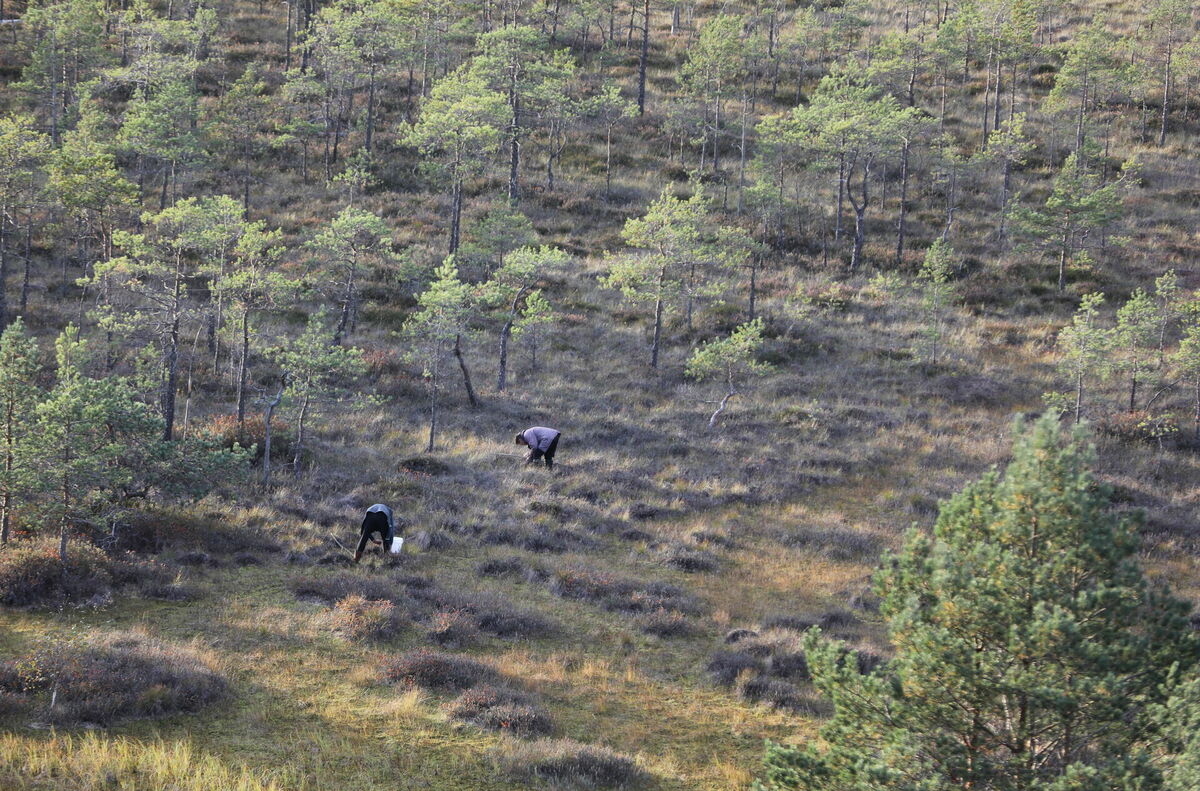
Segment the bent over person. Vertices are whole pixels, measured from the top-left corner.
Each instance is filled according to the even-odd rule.
[[[544,459],[547,468],[552,468],[553,460],[561,434],[558,430],[546,427],[536,426],[516,434],[515,444],[525,444],[530,450],[526,458],[526,463],[535,463],[540,459]]]
[[[391,508],[384,504],[375,504],[368,508],[361,527],[361,536],[354,555],[354,562],[359,562],[369,540],[374,543],[380,545],[383,553],[390,552],[395,536],[395,522],[393,513]],[[379,538],[375,539],[374,534],[378,534]]]

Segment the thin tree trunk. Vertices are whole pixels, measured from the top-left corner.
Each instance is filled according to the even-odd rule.
[[[643,8],[644,22],[638,70],[638,96],[637,100],[639,115],[644,115],[645,109],[646,85],[646,74],[649,44],[650,20],[650,0],[644,0]]]
[[[249,309],[243,311],[242,324],[242,338],[237,387],[237,419],[239,428],[244,424],[246,387],[247,379],[249,342],[248,321]]]
[[[895,261],[898,266],[902,262],[906,237],[907,199],[909,176],[909,163],[910,143],[906,139],[903,146],[902,159],[899,216],[897,227],[897,244]]]
[[[297,423],[297,435],[293,457],[293,474],[297,477],[300,473],[301,458],[304,446],[305,434],[305,423],[310,402],[310,393],[306,391],[299,413]]]
[[[653,338],[651,352],[651,367],[657,369],[658,365],[663,313],[664,304],[663,291],[665,283],[665,276],[666,272],[665,267],[661,267],[660,271],[657,296],[655,306],[655,314]]]
[[[463,375],[464,384],[470,403],[473,408],[478,408],[479,404],[474,390],[468,368],[461,350],[460,345],[461,335],[456,335],[453,353],[457,360]]]
[[[271,400],[267,401],[264,418],[264,440],[263,473],[262,482],[264,486],[270,486],[272,431],[272,422],[274,411],[281,401],[286,385],[286,380],[281,382],[279,390]]]

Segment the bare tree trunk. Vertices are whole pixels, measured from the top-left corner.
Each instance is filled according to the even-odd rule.
[[[907,199],[909,176],[909,163],[910,143],[906,139],[903,146],[901,169],[901,181],[899,215],[897,226],[897,244],[895,261],[898,266],[902,262],[906,237]]]
[[[249,310],[247,309],[243,312],[242,323],[242,338],[237,387],[237,420],[240,428],[244,424],[246,386],[247,380],[249,339],[248,328],[248,320]]]
[[[306,392],[303,399],[297,422],[297,433],[293,457],[293,475],[298,476],[300,472],[301,458],[304,446],[305,434],[305,422],[310,402],[310,393]]]
[[[464,384],[470,403],[473,408],[477,408],[479,404],[472,383],[468,368],[462,355],[460,345],[461,335],[456,335],[453,353],[457,360],[463,375]]]
[[[270,485],[271,463],[272,423],[274,412],[281,401],[286,385],[286,380],[281,383],[276,395],[267,402],[264,417],[264,444],[263,467],[262,483],[265,487]]]
[[[658,365],[664,303],[663,290],[665,282],[665,267],[660,269],[658,294],[655,305],[654,331],[651,352],[651,367],[657,369]]]
[[[646,72],[648,56],[650,24],[650,0],[644,0],[643,9],[644,20],[638,70],[638,96],[637,100],[639,115],[644,115],[645,109],[646,83]]]

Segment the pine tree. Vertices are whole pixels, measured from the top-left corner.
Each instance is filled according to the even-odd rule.
[[[236,404],[237,423],[242,424],[245,416],[251,341],[256,334],[252,321],[254,315],[275,309],[287,304],[287,296],[299,291],[300,285],[275,269],[284,251],[281,230],[267,231],[264,224],[260,222],[248,225],[238,240],[234,253],[235,258],[231,271],[217,282],[216,286],[238,316],[239,345]]]
[[[1172,359],[1180,378],[1190,383],[1193,389],[1193,405],[1194,437],[1200,440],[1200,304],[1192,303],[1186,312],[1187,320],[1185,324],[1184,334]]]
[[[614,258],[607,275],[602,281],[605,287],[619,290],[632,302],[654,302],[654,322],[650,364],[657,369],[665,313],[682,297],[689,327],[691,329],[695,300],[714,294],[719,285],[715,278],[717,272],[741,266],[748,252],[748,246],[743,236],[715,224],[709,216],[709,202],[698,184],[693,184],[693,195],[685,201],[672,196],[670,187],[666,187],[641,218],[631,218],[626,222],[622,235],[627,244],[638,251]]]
[[[406,357],[421,366],[429,396],[430,420],[426,452],[432,452],[435,447],[438,422],[438,405],[448,359],[465,329],[470,307],[470,287],[459,279],[456,264],[451,256],[434,273],[434,280],[418,298],[418,311],[411,315],[404,325],[404,334],[413,343]]]
[[[722,385],[724,392],[717,406],[708,419],[707,428],[711,430],[715,427],[717,420],[726,409],[731,398],[741,393],[747,378],[764,374],[771,370],[771,366],[756,359],[763,342],[764,321],[759,318],[738,326],[728,337],[706,342],[694,351],[688,362],[685,371],[688,376],[699,381],[718,379]]]
[[[307,425],[320,401],[338,391],[338,385],[351,377],[360,375],[366,371],[361,349],[345,348],[329,341],[327,314],[323,309],[310,315],[304,331],[285,345],[270,350],[268,354],[280,368],[286,383],[286,396],[296,403],[296,435],[293,445],[293,469],[298,476],[305,446]],[[264,483],[269,484],[269,454],[264,454]]]
[[[95,530],[106,529],[119,511],[115,499],[122,485],[133,481],[136,467],[123,458],[128,443],[155,442],[163,423],[144,405],[136,401],[125,380],[119,377],[91,378],[83,371],[87,361],[87,347],[72,324],[56,340],[56,383],[37,407],[28,440],[19,445],[18,463],[30,469],[44,498],[40,501],[43,523],[59,526],[59,557],[66,564],[69,535],[76,527],[88,526]]]
[[[524,247],[509,255],[503,264],[483,287],[483,297],[485,304],[497,306],[503,322],[499,339],[497,392],[506,390],[508,361],[508,348],[515,324],[522,318],[522,303],[534,292],[539,281],[554,272],[563,270],[569,261],[568,255],[557,248],[544,246],[539,248]]]
[[[1096,292],[1083,295],[1080,305],[1070,324],[1059,333],[1057,344],[1061,354],[1059,370],[1070,377],[1074,389],[1072,409],[1075,423],[1079,424],[1084,412],[1085,383],[1092,379],[1104,379],[1111,369],[1110,353],[1114,342],[1114,333],[1100,324],[1099,308],[1104,303],[1104,295]]]
[[[24,311],[31,263],[35,205],[38,199],[41,167],[50,152],[50,140],[37,131],[33,119],[27,114],[0,118],[0,326],[6,325],[9,318],[7,298],[7,283],[10,245],[9,241],[13,234],[21,231],[21,212],[25,215],[23,238],[25,270],[21,310]]]
[[[574,60],[564,51],[549,51],[545,35],[534,27],[517,24],[487,32],[480,36],[477,43],[480,51],[469,65],[471,77],[483,83],[493,92],[504,96],[508,107],[505,136],[509,151],[508,199],[515,203],[518,198],[522,146],[537,122],[539,112],[545,108],[548,98],[563,93],[575,70]]]
[[[0,451],[3,455],[3,466],[0,470],[0,544],[8,544],[11,519],[15,501],[33,484],[28,468],[22,463],[18,463],[20,447],[28,438],[39,393],[36,381],[38,370],[38,351],[36,342],[26,329],[19,317],[5,329],[0,337]]]
[[[449,231],[449,251],[452,255],[459,248],[464,183],[468,178],[482,173],[499,147],[502,138],[501,125],[504,120],[506,103],[503,95],[489,89],[482,79],[463,68],[445,77],[435,85],[429,98],[423,103],[420,117],[404,136],[406,144],[417,148],[426,158],[422,166],[442,177],[449,183],[451,196]]]
[[[619,86],[611,84],[605,87],[585,104],[585,112],[600,121],[605,131],[605,200],[611,198],[612,154],[612,137],[614,128],[622,121],[636,117],[637,107],[635,103],[622,98]]]
[[[950,245],[942,239],[937,239],[927,251],[918,276],[925,322],[924,334],[928,345],[926,350],[927,360],[936,364],[941,350],[940,345],[943,337],[947,306],[953,291],[950,281],[954,272],[959,266],[954,252]]]
[[[1057,287],[1061,293],[1065,288],[1067,267],[1082,252],[1099,246],[1098,232],[1118,220],[1127,187],[1126,172],[1118,180],[1102,185],[1098,175],[1085,169],[1078,153],[1072,153],[1066,160],[1054,181],[1052,191],[1040,209],[1019,207],[1013,211],[1014,228],[1025,238],[1026,244],[1057,258]]]
[[[371,212],[348,206],[331,220],[328,226],[305,245],[326,264],[328,296],[338,303],[339,317],[333,336],[333,344],[339,344],[356,330],[359,312],[361,283],[367,274],[368,267],[382,267],[396,260],[391,248],[391,232],[384,220]]]
[[[1110,510],[1110,491],[1088,471],[1095,455],[1079,432],[1065,439],[1052,414],[1020,432],[1006,474],[990,473],[943,504],[932,534],[914,527],[899,556],[886,559],[877,584],[895,658],[864,676],[840,643],[824,641],[815,629],[805,640],[806,653],[816,686],[832,699],[835,714],[822,730],[824,747],[769,747],[762,789],[840,791],[928,790],[1043,791],[1157,788],[1158,772],[1151,764],[1148,740],[1154,729],[1146,707],[1164,701],[1164,684],[1176,663],[1184,669],[1197,662],[1197,644],[1186,623],[1188,606],[1145,578],[1138,562],[1137,519]]]
[[[540,289],[535,289],[527,296],[519,316],[513,325],[512,334],[512,341],[523,344],[529,349],[530,369],[534,374],[539,370],[538,351],[542,346],[556,319],[553,307]]]
[[[1118,368],[1127,373],[1130,381],[1128,411],[1133,412],[1136,408],[1138,387],[1152,363],[1159,330],[1158,321],[1159,313],[1153,297],[1142,289],[1136,289],[1127,302],[1118,309],[1115,337],[1116,347],[1119,351]]]

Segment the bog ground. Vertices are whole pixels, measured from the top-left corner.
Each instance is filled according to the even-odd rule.
[[[1192,601],[1199,595],[1200,297],[1196,139],[1200,57],[1193,9],[1174,3],[679,2],[371,2],[23,3],[2,3],[0,82],[0,324],[21,317],[28,359],[0,343],[0,404],[22,418],[0,423],[0,493],[14,535],[0,550],[0,787],[18,789],[511,789],[528,788],[745,789],[761,772],[765,741],[810,743],[831,710],[812,685],[801,637],[813,625],[847,642],[864,674],[891,655],[871,577],[908,527],[932,525],[942,500],[1010,457],[1015,417],[1051,411],[1087,419],[1118,510],[1145,512],[1140,556],[1150,575]],[[405,539],[403,555],[350,561],[365,508],[391,504]],[[757,317],[763,322],[735,377],[697,378],[688,361]],[[525,464],[513,433],[538,424],[564,432],[553,470]],[[198,482],[189,463],[237,441],[256,447]],[[637,236],[626,223],[659,205],[676,212]],[[657,296],[664,306],[658,364],[650,367]],[[262,460],[268,410],[273,440],[269,484]],[[67,573],[58,556],[60,526],[69,536]],[[1093,291],[1106,296],[1093,315],[1079,309]],[[497,386],[505,336],[507,387]]]

